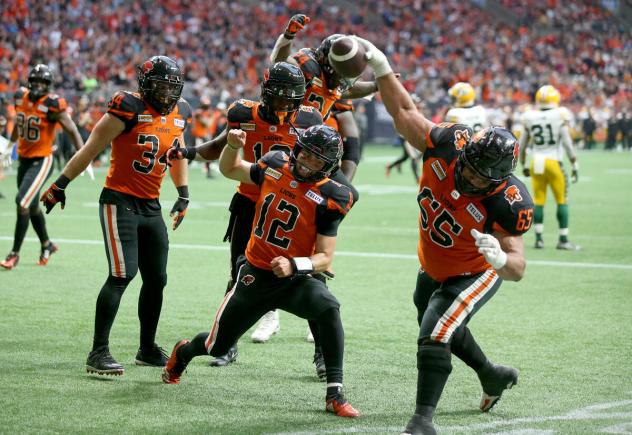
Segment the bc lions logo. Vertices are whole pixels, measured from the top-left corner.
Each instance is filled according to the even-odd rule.
[[[454,139],[454,144],[457,150],[461,150],[469,141],[470,139],[470,135],[469,130],[465,129],[466,130],[456,130],[454,133],[455,141]]]
[[[149,61],[147,61],[143,63],[141,67],[143,74],[147,74],[149,72],[153,69],[153,62]]]
[[[242,283],[247,286],[253,283],[255,280],[254,276],[253,276],[249,274],[247,275],[245,275],[241,280]]]
[[[513,204],[516,202],[522,201],[522,197],[520,192],[517,186],[513,185],[511,185],[504,191],[505,197],[505,198],[511,206]]]

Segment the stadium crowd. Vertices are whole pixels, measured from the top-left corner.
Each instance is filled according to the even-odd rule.
[[[578,114],[585,107],[606,111],[598,121],[627,110],[632,96],[632,40],[630,30],[617,21],[607,9],[597,6],[597,2],[563,2],[555,0],[532,0],[518,3],[504,0],[500,2],[515,18],[515,22],[504,22],[469,1],[423,2],[419,0],[383,0],[353,3],[353,7],[344,7],[346,2],[313,0],[214,2],[211,7],[206,0],[138,0],[132,3],[120,0],[91,1],[87,0],[40,1],[17,0],[0,5],[0,92],[10,95],[19,82],[24,83],[30,66],[39,62],[48,63],[55,73],[57,87],[75,106],[82,95],[87,94],[94,100],[135,84],[135,65],[153,53],[166,53],[185,65],[187,85],[185,96],[195,108],[202,97],[227,102],[238,96],[257,96],[261,72],[267,63],[271,47],[291,15],[300,12],[313,18],[297,41],[297,46],[317,46],[321,39],[331,33],[355,33],[380,42],[409,91],[417,93],[436,114],[446,107],[448,86],[458,81],[468,81],[476,88],[480,103],[494,107],[515,106],[531,102],[535,91],[542,83],[550,83],[560,90],[563,102]]]

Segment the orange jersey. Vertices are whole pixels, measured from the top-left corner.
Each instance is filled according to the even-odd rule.
[[[420,210],[420,237],[418,247],[418,255],[422,268],[436,281],[444,281],[450,277],[474,274],[493,268],[475,246],[475,241],[470,232],[472,228],[484,233],[500,232],[505,234],[520,235],[527,231],[531,225],[533,212],[533,201],[526,187],[513,175],[490,193],[481,197],[470,197],[460,194],[455,187],[454,169],[459,155],[463,147],[469,140],[473,130],[464,125],[443,123],[433,127],[427,139],[428,148],[423,155],[423,174],[420,181],[420,190],[417,199]]]
[[[194,114],[193,120],[193,124],[191,130],[191,135],[196,138],[207,138],[212,135],[210,129],[212,120],[210,111],[208,110],[197,109]]]
[[[281,125],[271,124],[262,119],[259,114],[260,103],[249,100],[242,99],[235,102],[229,107],[227,116],[229,128],[239,128],[247,133],[246,144],[243,150],[243,159],[250,162],[256,162],[264,155],[271,151],[282,151],[289,155],[295,144],[298,133],[288,122]],[[301,106],[298,111],[293,124],[299,131],[315,125],[322,124],[322,118],[318,112],[309,106]],[[250,184],[242,183],[238,187],[238,192],[255,202],[259,195],[259,186]]]
[[[55,136],[55,129],[58,115],[66,110],[67,106],[66,100],[54,94],[48,94],[33,102],[28,98],[29,94],[29,90],[25,88],[20,88],[15,94],[16,126],[18,129],[18,156],[27,158],[46,157],[52,155],[52,149]]]
[[[289,157],[284,152],[270,152],[251,167],[251,179],[260,186],[261,193],[257,201],[252,233],[246,249],[246,257],[251,264],[262,269],[271,270],[270,261],[279,255],[287,258],[308,256],[313,255],[317,234],[334,237],[341,222],[353,205],[353,197],[349,188],[328,178],[314,183],[303,183],[295,180],[289,167]]]
[[[336,101],[329,112],[325,115],[324,124],[328,125],[337,130],[338,130],[338,122],[336,118],[336,114],[348,111],[353,111],[354,109],[352,100],[348,99],[342,99]]]
[[[336,102],[342,95],[338,88],[334,89],[328,89],[326,85],[326,80],[322,69],[318,63],[313,49],[305,48],[297,52],[293,57],[298,64],[304,74],[307,85],[303,104],[315,107],[325,119]]]
[[[126,128],[112,143],[110,166],[104,187],[140,198],[154,199],[159,197],[160,187],[167,168],[166,153],[169,148],[177,144],[191,118],[191,110],[187,102],[182,98],[170,114],[163,116],[142,100],[139,94],[119,90],[109,102],[107,113],[118,118],[125,123]]]

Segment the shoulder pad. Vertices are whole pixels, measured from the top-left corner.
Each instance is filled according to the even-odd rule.
[[[23,98],[25,98],[24,97],[28,91],[28,89],[24,87],[21,87],[17,89],[14,95],[14,100],[19,100]]]
[[[312,106],[307,106],[301,105],[299,108],[295,123],[298,128],[305,129],[315,125],[319,125],[323,123],[323,118],[320,112]]]
[[[268,167],[276,169],[283,167],[289,160],[289,156],[282,151],[270,151],[261,157],[260,161],[259,161],[262,167]]]
[[[190,120],[192,116],[192,112],[191,108],[189,104],[185,99],[181,98],[177,103],[178,113],[184,118],[187,123],[191,121]]]
[[[531,226],[533,217],[533,201],[525,185],[512,174],[508,180],[505,186],[496,193],[483,201],[491,216],[493,216],[493,221],[501,227],[507,233],[513,235],[520,235],[528,231]]]
[[[67,107],[67,103],[65,99],[56,94],[49,94],[43,104],[49,108],[49,112],[61,112],[65,111]]]
[[[350,211],[354,204],[354,195],[350,188],[333,180],[329,179],[320,186],[320,191],[326,199],[327,209],[335,210],[345,215]]]
[[[462,124],[456,124],[447,122],[443,122],[432,127],[428,135],[427,142],[427,151],[424,155],[424,161],[430,157],[439,157],[449,162],[458,155],[461,150],[468,142],[473,134],[471,128]]]
[[[251,100],[243,99],[239,99],[231,104],[228,109],[227,114],[227,119],[229,123],[234,124],[232,123],[248,122],[253,120],[253,109],[257,103]]]
[[[108,103],[107,109],[107,113],[109,113],[124,121],[129,121],[135,118],[137,114],[141,113],[145,111],[145,104],[138,94],[125,91],[117,91],[112,97]]]
[[[303,48],[296,53],[293,57],[297,62],[303,73],[305,77],[306,82],[311,81],[314,77],[318,78],[321,74],[321,68],[319,64],[316,59],[315,55],[312,49],[307,48]]]

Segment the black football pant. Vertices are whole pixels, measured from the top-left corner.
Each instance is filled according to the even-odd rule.
[[[53,168],[53,160],[52,156],[38,158],[26,158],[20,157],[17,176],[18,191],[16,196],[17,212],[16,224],[14,234],[13,252],[19,252],[28,229],[29,219],[33,226],[42,244],[48,241],[48,236],[46,228],[44,216],[39,206],[39,200],[41,189],[52,172]]]
[[[434,281],[427,273],[420,271],[414,296],[414,301],[418,311],[418,322],[420,326],[418,341],[417,364],[418,369],[417,404],[417,413],[432,415],[452,369],[451,354],[454,354],[477,372],[486,366],[489,362],[466,325],[474,314],[495,294],[503,281],[494,269],[476,275],[451,278],[443,282]]]
[[[344,333],[339,311],[339,303],[324,283],[310,276],[300,276],[288,278],[278,278],[270,271],[258,269],[247,262],[240,266],[234,287],[228,292],[218,310],[210,333],[201,333],[179,351],[178,356],[187,362],[195,356],[207,354],[218,356],[226,354],[231,346],[269,310],[280,309],[302,318],[313,321],[318,328],[322,338],[321,347],[326,366],[328,383],[342,383],[343,371]]]
[[[149,348],[153,346],[163,300],[163,290],[167,282],[168,237],[166,227],[161,215],[144,215],[136,213],[123,203],[107,204],[101,203],[100,208],[100,218],[109,266],[109,275],[99,294],[96,305],[95,326],[93,349],[108,345],[110,331],[117,313],[122,294],[140,269],[142,284],[138,304],[138,315],[140,322],[140,348]]]

